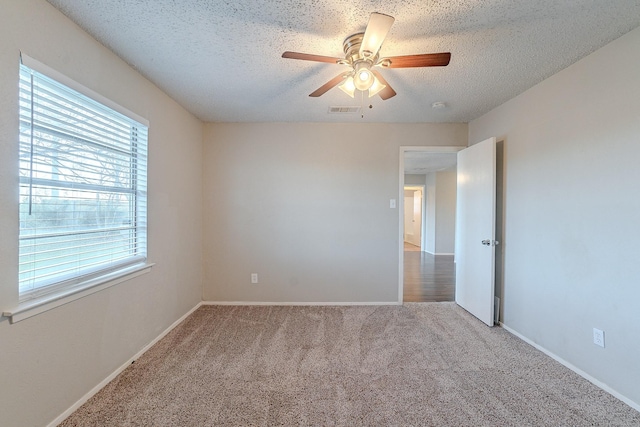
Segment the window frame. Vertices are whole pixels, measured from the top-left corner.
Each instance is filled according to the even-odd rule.
[[[135,195],[133,220],[137,225],[133,228],[136,234],[139,230],[144,230],[144,240],[142,254],[131,256],[121,262],[110,265],[101,265],[93,271],[85,270],[71,278],[66,278],[36,289],[25,292],[18,291],[18,306],[14,310],[2,312],[4,316],[10,317],[12,323],[50,309],[57,306],[101,290],[148,272],[154,264],[147,262],[147,213],[146,204],[147,196],[146,191],[147,163],[145,158],[144,167],[143,202],[145,206],[142,225],[138,224],[139,218],[138,198],[140,194]],[[147,132],[149,127],[149,121],[89,89],[42,63],[22,53],[20,59],[22,64],[54,81],[75,91],[95,102],[116,112],[146,127]],[[137,181],[140,171],[136,170],[132,177]],[[148,132],[145,147],[145,157],[148,150]],[[131,150],[131,160],[135,155],[135,151]],[[137,194],[138,187],[136,183],[135,190]],[[138,166],[132,166],[132,171]]]

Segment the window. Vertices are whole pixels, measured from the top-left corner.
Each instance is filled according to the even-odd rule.
[[[145,261],[147,244],[146,223],[147,126],[52,79],[21,63],[19,87],[19,112],[20,122],[19,145],[19,194],[20,222],[19,245],[19,293],[21,302],[55,292],[82,287],[89,281]]]

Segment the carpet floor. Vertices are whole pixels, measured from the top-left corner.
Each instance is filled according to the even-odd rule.
[[[353,426],[640,426],[640,413],[615,398],[501,328],[489,328],[453,303],[410,303],[403,306],[313,307],[270,306],[202,306],[63,422],[61,426],[267,426],[284,425]]]

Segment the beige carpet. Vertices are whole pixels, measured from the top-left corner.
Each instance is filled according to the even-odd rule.
[[[67,419],[62,426],[227,426],[246,425],[263,426],[286,425],[341,426],[589,426],[640,425],[639,413],[502,329],[489,328],[452,303],[420,303],[401,306],[363,307],[248,307],[206,306],[199,309]]]

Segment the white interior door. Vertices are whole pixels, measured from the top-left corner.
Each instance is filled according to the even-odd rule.
[[[455,301],[462,307],[488,325],[493,326],[494,320],[495,268],[495,226],[496,169],[496,138],[491,138],[458,152],[457,169],[456,242],[455,246],[456,276]]]
[[[404,204],[404,241],[412,243],[413,237],[413,198],[407,195],[411,193],[409,191],[405,191]]]

